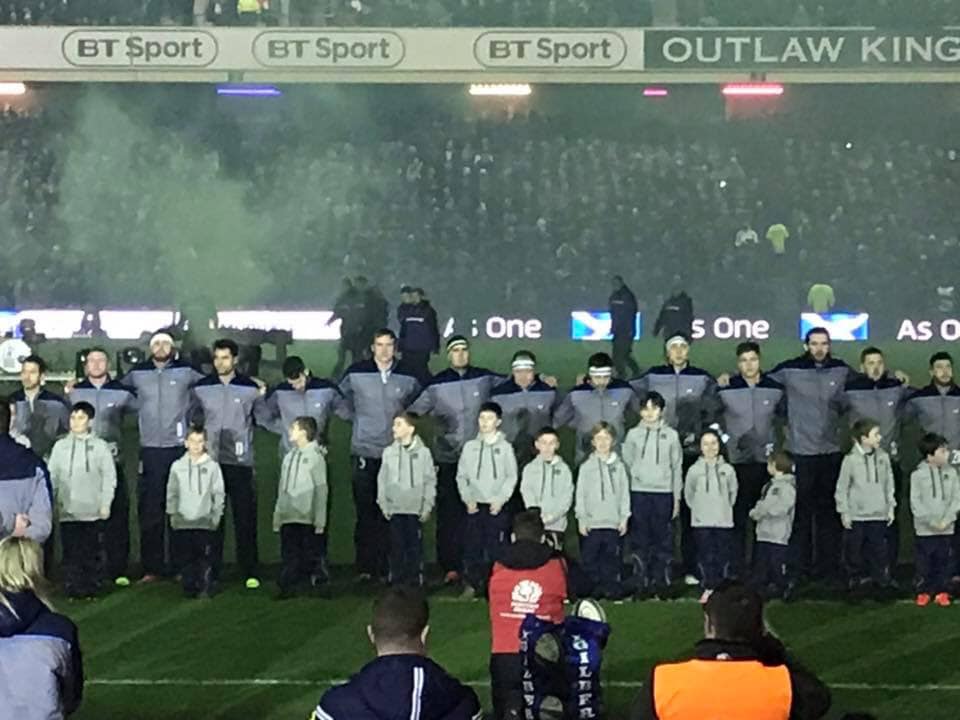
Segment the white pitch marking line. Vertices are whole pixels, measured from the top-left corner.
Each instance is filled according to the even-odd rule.
[[[86,680],[86,684],[95,686],[134,687],[167,686],[190,687],[322,687],[344,684],[347,679],[306,680],[275,678],[223,678],[219,679],[135,678],[94,678]],[[829,684],[830,688],[840,690],[863,691],[919,692],[960,692],[960,684],[921,683],[917,684],[839,682],[838,682]],[[640,681],[611,681],[602,683],[606,687],[631,689],[642,687],[644,683]],[[490,681],[472,681],[464,684],[474,687],[486,688],[490,686]]]

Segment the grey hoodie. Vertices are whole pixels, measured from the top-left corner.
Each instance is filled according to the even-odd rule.
[[[311,442],[302,448],[294,448],[284,456],[273,519],[273,529],[278,532],[283,524],[295,524],[312,525],[318,533],[324,532],[326,526],[328,494],[326,458],[324,451],[316,442]]]
[[[101,520],[102,509],[108,513],[115,494],[117,479],[113,455],[109,443],[92,434],[79,435],[73,433],[55,442],[48,465],[55,496],[58,516],[61,521],[80,521],[85,522]]]
[[[700,457],[688,471],[684,487],[684,498],[691,511],[691,525],[695,528],[734,528],[733,510],[738,490],[738,484],[734,467],[719,457],[715,463],[709,463]]]
[[[881,449],[868,454],[863,450],[859,444],[855,443],[853,448],[844,458],[838,480],[835,495],[837,512],[841,515],[849,515],[852,521],[886,521],[896,506],[893,472],[889,454]]]
[[[949,465],[939,469],[923,460],[911,475],[910,484],[911,509],[914,519],[915,534],[920,537],[939,536],[953,536],[958,513],[960,513],[960,478],[956,469]],[[943,530],[934,526],[941,523],[947,524]]]
[[[176,530],[216,530],[223,516],[225,493],[221,467],[205,453],[195,463],[187,452],[181,458],[172,464],[168,481],[166,511],[169,516],[172,528]]]
[[[788,546],[792,532],[796,503],[796,481],[794,475],[781,475],[772,478],[762,489],[760,500],[755,504],[751,514],[756,523],[756,541]]]
[[[545,529],[552,532],[563,533],[567,527],[567,516],[572,506],[574,487],[571,470],[560,456],[555,456],[549,463],[538,455],[523,468],[520,490],[526,508],[539,508]]]
[[[378,505],[386,517],[397,515],[410,515],[423,516],[432,512],[435,503],[437,482],[435,465],[430,451],[418,436],[414,436],[410,446],[404,446],[399,442],[395,442],[384,450],[378,477]]]
[[[465,504],[476,503],[495,503],[503,506],[512,497],[518,481],[518,469],[513,449],[502,432],[497,432],[493,443],[478,436],[465,444],[461,453],[457,471],[457,483],[461,498]]]
[[[654,427],[641,423],[628,432],[622,448],[622,458],[630,472],[631,481],[630,488],[632,492],[672,493],[675,501],[679,501],[682,495],[683,481],[682,469],[683,453],[678,433],[661,419]]]
[[[580,530],[617,529],[629,520],[631,514],[629,489],[630,483],[627,469],[616,453],[611,453],[606,460],[601,459],[596,453],[592,453],[580,466],[577,479],[575,512]]]

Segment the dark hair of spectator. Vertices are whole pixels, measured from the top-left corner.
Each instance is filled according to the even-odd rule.
[[[109,362],[110,358],[109,354],[106,349],[100,346],[94,346],[85,350],[85,357],[88,357],[94,353],[100,353],[104,355]]]
[[[239,347],[237,343],[231,339],[225,338],[217,339],[213,344],[213,351],[222,350],[226,350],[231,353],[232,357],[237,358],[239,354]]]
[[[375,342],[379,339],[385,337],[389,337],[396,344],[397,338],[396,334],[388,328],[381,328],[374,333],[373,340]]]
[[[192,436],[199,435],[206,439],[207,437],[207,433],[204,426],[200,425],[191,425],[188,430],[187,437]]]
[[[879,355],[883,358],[883,352],[878,348],[874,346],[869,346],[863,350],[860,354],[860,361],[861,363],[865,362],[866,358],[872,355]]]
[[[535,442],[544,436],[551,435],[559,439],[559,434],[555,427],[547,426],[540,429],[537,433],[535,437]]]
[[[420,416],[416,413],[405,411],[397,414],[394,419],[402,419],[408,424],[416,428],[416,424]]]
[[[515,537],[516,541],[524,541],[541,542],[543,538],[545,530],[539,509],[530,509],[515,515],[512,525],[512,531]]]
[[[738,582],[727,582],[720,585],[711,595],[705,605],[704,609],[717,639],[736,642],[755,643],[764,633],[763,617],[763,603],[759,594]]]
[[[421,636],[429,621],[429,609],[425,596],[419,590],[404,586],[398,586],[389,589],[374,603],[371,627],[376,643],[396,643],[401,644],[420,641]]]
[[[588,369],[591,367],[595,367],[608,368],[613,366],[613,362],[609,354],[601,352],[599,353],[595,353],[590,356],[588,360]]]

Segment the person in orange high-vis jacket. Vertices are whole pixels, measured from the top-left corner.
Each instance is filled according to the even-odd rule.
[[[825,716],[831,705],[830,691],[817,677],[799,666],[789,658],[782,643],[764,630],[762,600],[758,594],[738,583],[726,583],[718,587],[705,604],[705,639],[697,644],[693,657],[685,661],[655,665],[636,703],[630,720],[696,720],[721,716],[726,720],[816,720]]]
[[[513,522],[512,544],[504,548],[500,558],[493,566],[488,587],[489,608],[492,640],[491,670],[491,692],[495,720],[520,716],[523,709],[523,665],[520,653],[520,627],[528,613],[551,623],[561,623],[564,619],[564,600],[568,597],[566,563],[562,556],[546,543],[546,535],[539,510],[529,510],[516,515]]]

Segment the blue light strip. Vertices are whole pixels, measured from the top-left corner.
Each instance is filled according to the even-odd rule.
[[[251,97],[277,97],[282,96],[283,92],[273,86],[243,85],[218,85],[216,91],[218,96]]]

